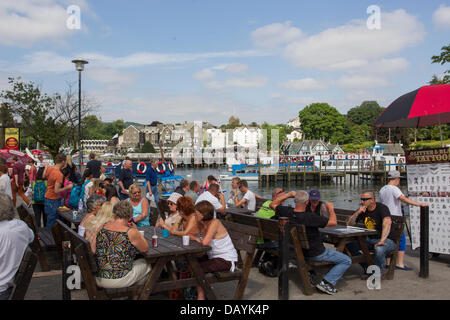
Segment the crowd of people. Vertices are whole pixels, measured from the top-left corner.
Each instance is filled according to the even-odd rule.
[[[0,270],[7,270],[0,272],[0,299],[8,296],[12,279],[26,247],[34,239],[31,230],[14,215],[17,196],[21,197],[26,205],[33,208],[39,226],[52,226],[58,218],[57,209],[62,206],[87,211],[77,231],[88,240],[97,262],[96,282],[98,286],[106,288],[119,288],[143,283],[152,268],[141,255],[149,250],[149,244],[137,228],[151,225],[151,203],[159,200],[156,160],[148,167],[144,189],[134,183],[131,160],[124,161],[116,187],[112,180],[104,175],[105,171],[101,163],[92,155],[81,177],[69,156],[57,154],[53,166],[31,163],[25,168],[17,159],[13,160],[13,168],[9,173],[4,164],[0,164]],[[313,280],[314,273],[310,273],[310,280],[319,290],[329,294],[336,294],[336,284],[353,262],[348,255],[325,246],[319,228],[335,226],[337,221],[333,203],[321,200],[319,190],[285,192],[282,188],[274,188],[271,199],[264,202],[257,211],[256,199],[261,197],[250,190],[247,181],[235,177],[232,181],[232,190],[227,200],[219,183],[212,175],[204,183],[183,180],[167,200],[170,213],[166,218],[156,219],[156,227],[164,229],[176,236],[189,236],[191,240],[212,248],[207,255],[199,260],[204,272],[234,270],[237,259],[237,253],[225,227],[221,222],[228,206],[244,207],[259,217],[270,219],[288,217],[291,223],[305,225],[310,248],[303,251],[307,260],[330,262],[334,265],[316,285]],[[426,204],[413,201],[404,196],[398,187],[401,175],[396,171],[390,171],[388,184],[380,190],[380,202],[376,202],[374,191],[364,191],[361,195],[361,205],[347,221],[347,226],[361,222],[369,229],[376,229],[378,234],[367,239],[368,248],[375,250],[375,264],[383,270],[386,264],[386,253],[396,248],[391,231],[391,216],[401,215],[401,201],[410,205],[425,206]],[[407,243],[403,234],[396,268],[403,270],[410,270],[404,263],[403,258]],[[346,248],[354,255],[361,255],[359,243],[349,243]],[[259,248],[274,248],[278,243],[258,239]],[[198,299],[204,299],[205,295],[201,287],[197,287]],[[294,207],[285,205],[285,201],[291,197],[294,201]],[[30,198],[24,191],[31,189]],[[367,266],[362,264],[365,273]]]

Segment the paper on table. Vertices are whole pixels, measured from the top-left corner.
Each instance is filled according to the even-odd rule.
[[[368,229],[364,228],[363,228],[351,226],[347,226],[347,230],[352,231],[350,230],[359,231],[364,231]]]

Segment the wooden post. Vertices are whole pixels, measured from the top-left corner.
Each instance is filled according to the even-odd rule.
[[[290,163],[286,164],[288,165],[288,172],[287,177],[289,183],[291,181],[290,170],[291,172],[291,167]]]
[[[289,289],[288,268],[289,250],[289,246],[288,217],[279,217],[279,260],[281,264],[280,272],[278,282],[278,300],[289,300]]]
[[[347,160],[348,159],[344,160],[344,183],[346,183],[346,168]]]
[[[321,184],[322,178],[322,161],[321,156],[320,154],[320,158],[319,162],[320,160],[319,171],[320,169],[319,176],[319,184]]]
[[[304,183],[306,180],[306,161],[307,157],[306,156],[303,162],[304,169],[303,172],[304,170],[303,179]]]
[[[429,206],[425,207],[420,207],[420,268],[419,277],[428,278],[429,274]]]
[[[62,299],[65,300],[71,300],[71,292],[67,286],[67,280],[68,278],[67,269],[71,264],[71,242],[69,241],[62,241]]]

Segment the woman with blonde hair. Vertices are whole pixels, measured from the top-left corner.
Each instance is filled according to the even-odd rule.
[[[105,223],[113,221],[114,219],[113,211],[114,203],[108,201],[103,204],[95,217],[85,225],[85,237],[89,242],[91,246],[91,250],[95,253],[96,243],[96,236],[98,232]]]
[[[149,206],[148,200],[142,196],[142,191],[140,187],[136,184],[132,184],[128,190],[129,198],[126,200],[129,201],[133,208],[133,213],[132,222],[136,223],[137,227],[151,226],[148,218]]]

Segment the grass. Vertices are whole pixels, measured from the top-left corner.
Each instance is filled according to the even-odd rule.
[[[411,143],[410,146],[411,149],[417,150],[435,148],[440,148],[441,146],[440,140],[425,140],[423,141],[419,141],[415,143]],[[450,139],[447,139],[443,141],[444,147],[449,145],[450,147]]]

